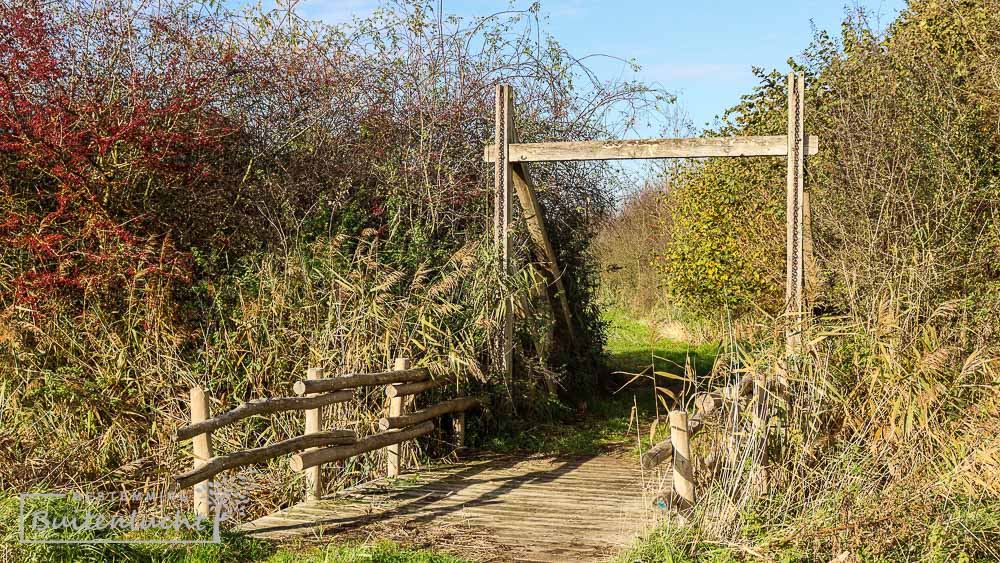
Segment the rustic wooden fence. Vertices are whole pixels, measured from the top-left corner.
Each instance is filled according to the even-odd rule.
[[[263,462],[291,454],[290,465],[295,472],[305,472],[306,498],[319,499],[323,491],[321,465],[384,448],[387,454],[387,477],[399,476],[401,466],[399,453],[400,443],[431,433],[435,427],[434,418],[451,413],[456,446],[464,446],[465,411],[481,404],[478,399],[466,397],[452,399],[412,412],[406,412],[416,394],[455,382],[451,377],[432,378],[427,368],[410,368],[409,359],[397,358],[393,369],[385,372],[347,374],[325,379],[323,368],[309,368],[306,379],[294,383],[295,397],[268,398],[250,401],[222,414],[210,416],[207,395],[199,386],[191,389],[191,424],[176,430],[174,440],[192,440],[194,461],[192,469],[173,478],[181,489],[193,487],[195,509],[200,514],[209,515],[211,511],[209,489],[212,477],[225,470]],[[304,434],[270,445],[217,456],[213,455],[212,432],[251,416],[301,410],[304,414]],[[353,430],[324,430],[321,407],[353,400],[357,388],[385,385],[388,413],[378,421],[381,432],[360,439]]]

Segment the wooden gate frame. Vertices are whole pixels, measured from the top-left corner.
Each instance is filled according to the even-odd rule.
[[[496,89],[495,143],[484,148],[484,161],[495,163],[495,192],[494,237],[500,253],[502,267],[507,274],[513,274],[510,231],[512,220],[512,187],[516,190],[533,244],[535,261],[543,266],[546,278],[546,292],[555,317],[564,326],[565,334],[572,339],[572,316],[555,250],[548,236],[541,207],[537,200],[528,169],[529,162],[683,158],[781,156],[787,157],[786,205],[786,354],[790,357],[800,353],[802,331],[806,315],[805,278],[807,261],[812,262],[812,243],[809,226],[809,195],[804,186],[804,156],[818,153],[819,139],[804,132],[804,82],[802,74],[790,73],[787,78],[788,98],[787,135],[760,136],[523,143],[518,143],[514,122],[513,89],[508,85],[498,85]],[[503,328],[501,342],[504,374],[511,375],[513,354],[511,304],[508,299],[503,308]]]

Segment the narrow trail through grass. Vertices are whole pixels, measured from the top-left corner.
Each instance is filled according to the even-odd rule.
[[[683,377],[685,365],[688,361],[699,377],[710,372],[718,352],[718,346],[714,344],[692,344],[665,336],[656,326],[652,320],[636,318],[620,308],[610,308],[605,310],[603,317],[608,324],[608,338],[606,348],[612,370],[632,374],[659,372]]]
[[[663,415],[667,408],[665,403],[656,404],[652,383],[655,372],[657,385],[679,391],[688,362],[698,376],[707,375],[711,369],[717,353],[717,346],[710,344],[696,345],[666,337],[657,331],[652,321],[637,319],[622,309],[610,308],[605,310],[604,319],[608,324],[608,339],[606,349],[609,371],[607,388],[614,393],[609,396],[593,397],[571,407],[563,407],[562,415],[550,422],[522,426],[511,432],[491,438],[485,445],[485,449],[504,453],[519,452],[558,455],[630,455],[636,457],[650,445],[649,424],[658,414]]]

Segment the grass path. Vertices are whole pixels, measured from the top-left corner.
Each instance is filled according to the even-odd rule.
[[[411,549],[403,547],[393,542],[379,542],[354,545],[343,545],[331,544],[321,548],[313,548],[303,551],[282,550],[276,553],[267,560],[268,563],[318,563],[349,562],[354,563],[368,562],[391,563],[463,563],[467,560],[425,549]]]
[[[686,362],[690,361],[697,374],[702,376],[710,372],[718,351],[717,345],[711,344],[693,345],[689,343],[672,339],[660,334],[651,321],[637,319],[621,309],[610,308],[605,310],[603,317],[608,324],[608,339],[606,349],[612,370],[634,374],[658,372],[676,375],[683,375]]]
[[[576,409],[565,408],[564,417],[545,423],[534,422],[516,426],[503,435],[494,437],[486,444],[484,449],[506,453],[517,452],[569,455],[623,454],[638,457],[640,451],[649,447],[648,425],[658,415],[664,415],[666,407],[664,403],[656,404],[651,383],[654,372],[659,387],[678,388],[687,361],[699,376],[709,373],[715,360],[717,347],[711,344],[693,345],[666,337],[658,333],[651,322],[638,320],[619,309],[607,309],[603,317],[608,324],[608,340],[606,348],[610,373],[620,372],[610,378],[616,391],[611,397],[593,397]],[[617,389],[633,378],[633,374],[645,375],[624,389]]]

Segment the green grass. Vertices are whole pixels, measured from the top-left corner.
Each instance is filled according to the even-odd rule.
[[[371,544],[341,545],[328,545],[322,548],[315,548],[299,552],[287,550],[282,550],[268,559],[268,563],[319,563],[323,562],[350,563],[372,562],[383,563],[462,563],[467,560],[422,549],[410,549],[404,548],[393,542],[379,542]]]
[[[20,546],[11,554],[19,561],[72,562],[145,562],[154,563],[167,562],[200,563],[264,561],[270,563],[318,563],[322,562],[353,563],[369,562],[378,563],[462,563],[466,560],[424,549],[409,549],[392,542],[385,541],[371,544],[342,544],[301,550],[279,549],[275,545],[241,535],[230,534],[223,537],[222,543],[188,547],[149,545],[141,546],[131,545],[102,546],[98,545],[34,546]]]
[[[607,453],[635,450],[637,441],[636,420],[632,415],[633,406],[637,407],[638,421],[646,423],[651,419],[655,408],[651,391],[642,390],[635,392],[626,389],[609,398],[595,398],[585,403],[587,407],[582,411],[565,409],[563,415],[553,422],[515,425],[507,432],[492,437],[480,448],[503,453],[525,452],[555,455],[597,455]],[[648,441],[644,425],[640,433],[644,441]]]
[[[614,559],[614,563],[644,563],[661,562],[666,563],[709,562],[716,563],[739,561],[743,560],[728,548],[708,545],[699,542],[696,530],[691,528],[665,524],[656,528],[649,536],[639,539],[629,548],[623,551]]]
[[[871,543],[837,534],[809,534],[817,529],[836,529],[843,516],[841,502],[832,503],[833,510],[820,504],[811,506],[789,519],[787,513],[765,524],[751,512],[744,515],[742,530],[733,533],[731,544],[705,540],[708,535],[699,527],[703,521],[697,517],[694,524],[683,526],[665,521],[647,536],[638,539],[614,559],[615,563],[656,562],[711,562],[716,563],[758,560],[782,563],[830,560],[830,553],[851,552],[853,560],[875,563],[886,563],[898,561],[918,561],[930,563],[995,561],[1000,531],[1000,509],[993,503],[960,498],[939,501],[939,510],[908,512],[899,526],[911,534],[905,537],[899,536],[897,526],[887,527],[882,519],[864,521],[863,517],[857,524]],[[794,536],[785,535],[794,529],[807,530]],[[893,537],[893,541],[885,541],[885,536]],[[879,502],[869,497],[866,502]]]
[[[651,323],[637,319],[622,309],[612,307],[604,310],[603,318],[608,324],[608,333],[607,350],[611,366],[614,370],[633,374],[659,372],[683,376],[685,364],[689,359],[698,376],[707,375],[711,370],[718,352],[718,347],[713,344],[705,344],[694,346],[688,343],[667,338],[657,333]]]
[[[629,451],[638,456],[638,443],[644,448],[649,447],[648,424],[657,413],[651,385],[636,385],[621,390],[610,397],[589,398],[581,410],[558,405],[549,410],[554,411],[553,421],[544,423],[512,423],[506,432],[489,438],[481,448],[501,452],[530,452],[557,455],[595,455],[617,451]],[[605,309],[604,318],[609,324],[607,350],[611,371],[632,374],[645,373],[651,377],[655,370],[659,376],[657,382],[661,387],[676,386],[678,379],[666,381],[662,374],[670,374],[676,378],[683,377],[685,362],[689,359],[697,374],[709,374],[717,354],[717,347],[711,344],[694,346],[656,334],[650,323],[637,320],[618,308]],[[612,379],[622,385],[632,377],[618,374]],[[652,383],[646,377],[641,383]],[[633,406],[638,416],[633,416]]]

